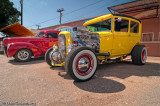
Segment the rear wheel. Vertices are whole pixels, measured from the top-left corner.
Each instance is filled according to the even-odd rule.
[[[45,55],[45,61],[46,61],[48,65],[52,66],[50,58],[50,53],[52,52],[53,48],[49,48],[51,49],[48,49]]]
[[[21,50],[17,51],[14,57],[17,61],[24,62],[29,61],[31,58],[32,54],[30,50],[26,49],[19,49]]]
[[[143,45],[136,45],[133,50],[132,53],[132,57],[131,55],[133,64],[142,65],[144,65],[146,63],[147,55],[147,48]]]
[[[85,81],[91,79],[94,75],[96,71],[97,65],[97,59],[95,54],[90,48],[86,47],[77,47],[75,48],[70,52],[65,60],[66,60],[65,63],[65,70],[67,70],[68,74],[76,81]]]

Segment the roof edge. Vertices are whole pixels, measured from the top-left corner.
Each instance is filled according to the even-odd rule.
[[[137,0],[129,2],[116,5],[115,5],[107,8],[112,9],[110,8],[114,7],[127,4],[139,1],[142,1],[140,0]],[[115,10],[114,9],[114,11],[115,11]]]

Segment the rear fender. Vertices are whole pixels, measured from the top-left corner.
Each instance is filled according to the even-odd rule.
[[[14,56],[17,51],[21,49],[25,49],[23,48],[31,50],[31,52],[32,52],[34,57],[38,57],[43,54],[42,50],[38,47],[37,46],[30,43],[22,42],[17,42],[15,43],[11,43],[10,46],[7,51],[8,57],[10,57]]]

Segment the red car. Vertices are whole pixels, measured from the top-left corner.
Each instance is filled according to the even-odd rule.
[[[60,31],[52,30],[42,30],[44,31],[40,31],[40,33],[35,37],[16,37],[8,38],[4,39],[3,43],[4,47],[4,51],[7,57],[12,57],[12,56],[18,61],[26,61],[30,60],[32,56],[37,57],[38,57],[45,54],[47,50],[53,46],[54,44],[58,45],[58,35]]]

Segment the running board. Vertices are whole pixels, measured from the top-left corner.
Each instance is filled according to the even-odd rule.
[[[96,56],[110,56],[110,53],[96,53]]]

